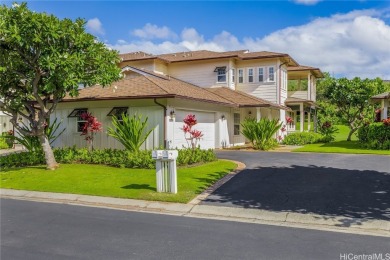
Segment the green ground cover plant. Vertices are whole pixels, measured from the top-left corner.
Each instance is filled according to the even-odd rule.
[[[236,164],[232,162],[220,160],[198,166],[190,167],[178,167],[178,194],[156,193],[156,181],[155,170],[151,169],[138,169],[118,168],[101,165],[64,164],[55,171],[48,171],[44,165],[4,170],[0,172],[1,179],[0,184],[0,188],[66,193],[91,195],[161,201],[187,203],[200,193],[205,189],[236,168]]]
[[[86,148],[79,149],[74,147],[69,147],[67,148],[60,148],[54,149],[54,154],[57,162],[64,164],[72,163],[81,164],[98,164],[112,166],[122,168],[134,168],[153,169],[155,166],[155,162],[151,157],[151,151],[142,150],[137,152],[131,152],[126,150],[108,149],[100,149],[90,150]],[[44,156],[42,151],[15,153],[0,157],[0,168],[8,168],[39,165],[44,163]],[[180,149],[177,160],[177,164],[180,166],[210,162],[218,160],[212,149],[202,150],[198,148],[194,149]]]

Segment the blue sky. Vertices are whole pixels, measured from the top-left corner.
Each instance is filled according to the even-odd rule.
[[[82,17],[88,21],[87,26],[89,31],[110,47],[123,52],[128,52],[140,50],[155,54],[179,51],[206,49],[221,51],[244,49],[255,51],[265,50],[288,53],[301,64],[315,66],[338,76],[380,77],[390,79],[390,1],[341,1],[291,0],[289,1],[83,1],[28,1],[29,7],[34,11],[51,13],[61,18],[73,18]]]

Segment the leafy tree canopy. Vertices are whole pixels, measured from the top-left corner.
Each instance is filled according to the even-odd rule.
[[[28,9],[27,3],[20,4],[13,4],[12,7],[0,6],[0,109],[13,117],[11,121],[17,130],[26,134],[39,137],[46,155],[46,150],[50,148],[44,131],[47,121],[59,102],[68,94],[77,97],[79,84],[90,86],[97,84],[105,86],[120,78],[120,71],[116,64],[119,62],[118,52],[109,49],[92,35],[85,31],[85,20],[59,19],[55,16],[44,13],[37,13]],[[19,126],[17,118],[21,117],[28,121],[31,129],[27,131]]]
[[[372,79],[363,79],[356,77],[352,79],[342,78],[337,79],[332,77],[327,73],[325,77],[318,85],[319,87],[317,92],[320,100],[335,107],[335,113],[341,120],[349,126],[350,132],[347,140],[351,140],[352,134],[362,125],[365,118],[371,118],[373,114],[373,108],[369,101],[370,97],[383,92],[387,89],[380,78]]]

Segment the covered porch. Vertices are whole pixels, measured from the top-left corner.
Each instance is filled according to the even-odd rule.
[[[297,122],[299,122],[299,131],[302,132],[306,129],[306,118],[307,120],[307,131],[317,131],[317,115],[316,111],[317,107],[315,102],[309,100],[289,97],[285,100],[286,105],[293,110],[289,112],[288,116],[290,119],[287,123],[287,132],[289,133],[297,131]],[[313,122],[314,129],[311,128],[311,122]],[[297,120],[299,115],[299,121]]]

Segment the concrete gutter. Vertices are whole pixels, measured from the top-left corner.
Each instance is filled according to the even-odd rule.
[[[287,212],[278,212],[255,209],[226,207],[203,205],[197,204],[198,200],[194,200],[187,204],[137,200],[95,196],[32,191],[5,189],[0,189],[0,198],[44,202],[59,203],[73,205],[99,207],[130,211],[153,213],[202,218],[270,225],[320,230],[338,232],[368,235],[390,237],[390,221],[352,218],[340,216],[328,216]]]

